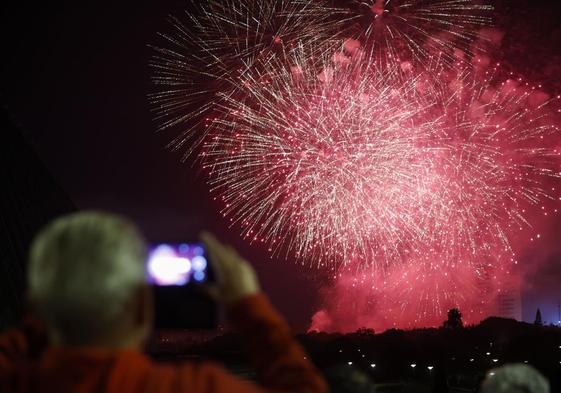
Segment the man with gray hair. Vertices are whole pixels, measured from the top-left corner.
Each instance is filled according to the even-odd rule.
[[[545,377],[533,367],[523,364],[510,364],[492,370],[488,373],[481,387],[481,393],[550,393],[549,383]]]
[[[235,377],[222,368],[210,363],[186,363],[174,366],[155,363],[140,352],[152,327],[153,309],[152,294],[145,278],[146,246],[135,226],[118,216],[95,212],[80,212],[55,220],[38,235],[31,248],[28,273],[30,303],[46,325],[49,346],[34,360],[30,358],[34,350],[28,330],[13,330],[0,336],[0,391],[21,392],[194,392],[259,392],[274,391],[321,393],[326,390],[324,382],[292,335],[286,323],[274,310],[261,291],[253,268],[230,247],[224,246],[206,232],[201,237],[213,261],[217,277],[217,298],[225,305],[230,321],[246,341],[251,359],[256,369],[260,384],[253,384]]]

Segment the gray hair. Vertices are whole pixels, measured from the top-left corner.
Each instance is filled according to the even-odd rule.
[[[545,377],[533,367],[523,364],[510,364],[490,371],[482,384],[481,393],[550,393],[549,383]]]
[[[38,234],[31,247],[28,275],[30,300],[49,326],[66,344],[83,344],[110,330],[112,325],[119,321],[126,312],[135,292],[145,281],[144,263],[146,256],[146,246],[136,228],[126,220],[118,216],[97,212],[79,212],[56,219]]]

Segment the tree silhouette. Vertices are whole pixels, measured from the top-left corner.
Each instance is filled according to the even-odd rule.
[[[537,310],[535,319],[534,324],[538,326],[542,326],[543,325],[541,313],[540,309],[538,308]]]
[[[357,334],[362,335],[374,335],[375,333],[374,329],[370,328],[362,327],[356,331]]]
[[[458,308],[453,308],[448,311],[448,319],[442,323],[444,328],[455,329],[463,328],[462,314],[461,313]]]

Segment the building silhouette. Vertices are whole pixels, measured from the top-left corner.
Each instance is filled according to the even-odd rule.
[[[504,318],[514,319],[520,321],[522,320],[522,312],[521,291],[519,285],[510,285],[510,286],[502,290],[500,294],[497,297],[497,316]]]

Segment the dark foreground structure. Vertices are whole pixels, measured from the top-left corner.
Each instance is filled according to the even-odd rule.
[[[492,317],[475,326],[454,329],[446,328],[435,328],[406,331],[393,329],[379,334],[367,329],[349,334],[310,333],[299,335],[299,339],[320,369],[327,370],[340,365],[358,369],[370,376],[380,392],[476,392],[489,369],[512,363],[531,364],[549,379],[552,393],[561,391],[561,329],[557,327],[538,326],[506,319]],[[154,338],[150,350],[155,357],[173,360],[188,357],[212,358],[227,363],[236,373],[252,378],[237,335],[230,333],[219,334],[211,338],[178,332],[174,334],[160,334]]]
[[[54,180],[34,151],[32,146],[19,127],[17,127],[5,108],[0,107],[0,190],[0,260],[0,331],[18,321],[24,306],[23,295],[25,276],[25,264],[29,244],[39,229],[56,216],[76,210],[74,205],[65,193]]]

